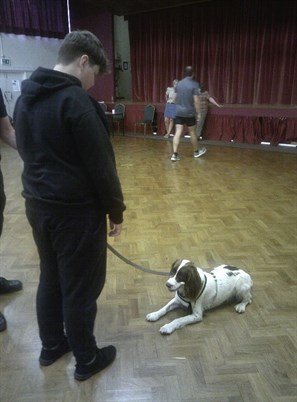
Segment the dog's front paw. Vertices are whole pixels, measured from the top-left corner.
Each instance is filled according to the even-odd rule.
[[[146,319],[148,321],[157,321],[159,319],[159,315],[155,312],[154,312],[147,314]]]
[[[246,303],[240,303],[234,306],[235,310],[239,313],[244,313],[246,308]]]
[[[173,326],[169,324],[167,324],[163,326],[160,329],[160,333],[163,335],[167,335],[171,334],[175,330]]]

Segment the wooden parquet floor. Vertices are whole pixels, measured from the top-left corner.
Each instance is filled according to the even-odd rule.
[[[171,142],[137,138],[115,137],[113,141],[127,208],[122,236],[108,241],[121,253],[136,263],[155,270],[167,271],[174,260],[181,257],[191,259],[201,267],[209,269],[222,263],[237,265],[247,270],[254,280],[253,302],[241,316],[229,305],[207,313],[201,323],[186,327],[168,336],[162,336],[158,331],[163,324],[184,313],[180,311],[172,312],[155,323],[145,322],[145,315],[165,304],[172,296],[165,288],[165,277],[144,273],[129,266],[109,252],[107,282],[98,304],[98,313],[95,331],[99,347],[113,342],[118,351],[117,359],[111,367],[84,383],[78,383],[73,379],[74,359],[70,353],[48,368],[40,368],[38,362],[40,347],[35,314],[35,296],[38,279],[38,257],[25,216],[20,182],[21,164],[17,153],[2,145],[2,169],[4,173],[7,197],[4,231],[0,242],[0,276],[22,279],[25,288],[17,293],[0,297],[0,310],[5,314],[9,328],[0,334],[0,402],[265,402],[297,402],[296,337],[297,273],[297,155],[249,149],[210,146],[206,155],[198,159],[193,159],[190,143],[182,143],[180,148],[182,159],[175,163],[170,162]]]

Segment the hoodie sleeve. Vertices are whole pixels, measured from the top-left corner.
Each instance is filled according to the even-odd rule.
[[[112,221],[117,224],[122,223],[123,219],[123,212],[126,208],[124,202],[121,186],[117,172],[114,152],[111,144],[105,115],[98,109],[92,104],[88,111],[84,113],[74,122],[73,131],[78,153],[82,167],[89,178],[95,191],[95,195],[100,205]]]

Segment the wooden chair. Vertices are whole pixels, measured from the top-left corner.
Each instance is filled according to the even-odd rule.
[[[122,125],[122,129],[123,137],[125,134],[125,121],[124,123],[125,115],[125,105],[121,103],[117,103],[114,108],[115,112],[113,116],[112,115],[113,120],[113,124],[116,124],[118,133],[119,133],[120,127],[120,125]]]
[[[134,131],[136,134],[137,127],[140,126],[143,128],[143,134],[145,135],[147,131],[147,127],[150,127],[152,133],[153,129],[153,127],[152,126],[154,121],[155,113],[155,106],[151,104],[147,104],[149,105],[146,105],[144,111],[144,115],[143,119],[135,122]]]

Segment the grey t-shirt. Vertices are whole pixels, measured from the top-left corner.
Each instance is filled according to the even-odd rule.
[[[176,116],[185,117],[196,117],[196,112],[193,96],[196,95],[198,96],[200,93],[200,88],[198,83],[190,77],[186,77],[180,81],[179,81],[175,89],[176,95]]]

